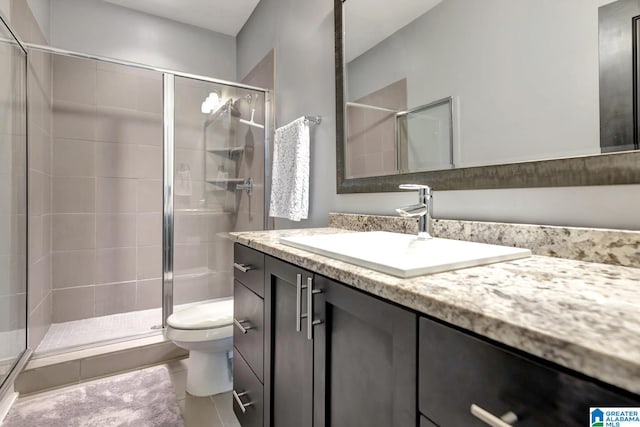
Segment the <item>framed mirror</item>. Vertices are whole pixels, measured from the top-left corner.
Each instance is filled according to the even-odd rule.
[[[463,0],[399,0],[391,4],[381,0],[335,0],[337,147],[337,193],[397,191],[398,184],[406,182],[426,183],[440,190],[631,184],[640,182],[639,121],[639,33],[640,0],[485,0],[476,3]]]

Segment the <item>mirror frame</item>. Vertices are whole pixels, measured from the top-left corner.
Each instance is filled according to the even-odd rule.
[[[418,172],[361,178],[346,178],[345,145],[345,81],[343,23],[342,7],[345,0],[334,0],[335,49],[336,117],[336,156],[337,194],[383,192],[397,192],[401,183],[415,183],[426,184],[437,190],[507,189],[514,188],[614,185],[636,184],[640,183],[640,151],[632,151],[563,158],[432,171]]]

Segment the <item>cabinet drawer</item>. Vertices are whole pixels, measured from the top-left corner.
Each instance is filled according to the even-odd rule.
[[[471,412],[472,405],[485,411],[491,415],[499,417],[512,411],[518,419],[513,426],[583,426],[588,419],[590,406],[636,406],[640,404],[637,397],[615,393],[593,383],[543,365],[449,327],[421,317],[419,337],[419,410],[441,427],[455,426],[488,426]]]
[[[242,283],[261,297],[264,297],[264,254],[260,252],[236,243],[234,246],[234,278]]]
[[[241,427],[263,427],[263,387],[261,383],[251,370],[240,354],[234,354],[233,363],[233,409]]]
[[[236,280],[234,284],[234,344],[236,348],[247,362],[262,383],[263,381],[263,360],[264,332],[263,301],[260,297]]]

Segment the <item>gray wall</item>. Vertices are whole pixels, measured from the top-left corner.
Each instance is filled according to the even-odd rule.
[[[303,114],[322,114],[325,119],[312,136],[311,219],[300,223],[277,221],[277,228],[326,225],[328,211],[379,213],[391,214],[394,207],[414,202],[414,194],[391,193],[360,195],[335,195],[335,109],[333,69],[333,21],[331,0],[262,0],[248,23],[237,37],[238,76],[242,76],[272,48],[276,48],[276,69],[277,117],[279,126]],[[434,197],[436,217],[582,226],[640,229],[640,185],[594,187],[437,192]]]
[[[50,24],[51,4],[51,0],[27,0],[27,3],[32,12],[32,13],[46,40],[49,41],[50,39]]]
[[[60,48],[126,60],[228,80],[235,80],[235,41],[233,37],[142,13],[97,0],[56,0],[52,3],[51,14],[51,45]]]
[[[276,220],[276,228],[308,227],[326,225],[327,213],[335,207],[335,124],[333,16],[333,3],[329,0],[262,0],[243,29],[237,36],[237,66],[239,79],[243,77],[274,47],[276,51],[276,74],[275,78],[276,106],[276,126],[281,126],[303,115],[322,115],[322,125],[311,127],[311,142],[310,219],[299,222]]]

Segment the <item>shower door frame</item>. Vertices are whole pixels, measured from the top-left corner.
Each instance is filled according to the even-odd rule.
[[[49,53],[83,59],[92,60],[162,73],[163,79],[163,208],[162,231],[162,329],[167,327],[166,321],[173,311],[174,257],[174,184],[175,120],[175,77],[179,77],[221,85],[239,89],[255,91],[263,94],[265,116],[264,139],[265,150],[264,157],[264,169],[265,173],[263,229],[268,229],[268,211],[270,191],[270,179],[271,171],[270,167],[271,145],[273,130],[271,113],[272,90],[210,77],[177,71],[135,62],[117,59],[30,43],[21,43],[23,48]]]
[[[29,199],[28,195],[29,181],[29,153],[28,149],[29,145],[29,105],[28,98],[29,88],[28,83],[29,55],[24,43],[10,25],[4,14],[0,11],[0,20],[7,29],[24,55],[24,91],[25,127],[25,152],[24,165],[25,169],[24,182],[25,199],[24,203],[25,215],[25,246],[24,250],[25,262],[24,268],[25,308],[25,316],[24,320],[25,324],[24,349],[16,358],[8,374],[2,379],[0,379],[0,402],[3,402],[6,396],[14,392],[14,383],[17,377],[26,365],[32,356],[33,352],[29,345],[30,332],[29,307],[29,270],[28,266],[29,254],[29,229],[28,225],[29,207]]]

